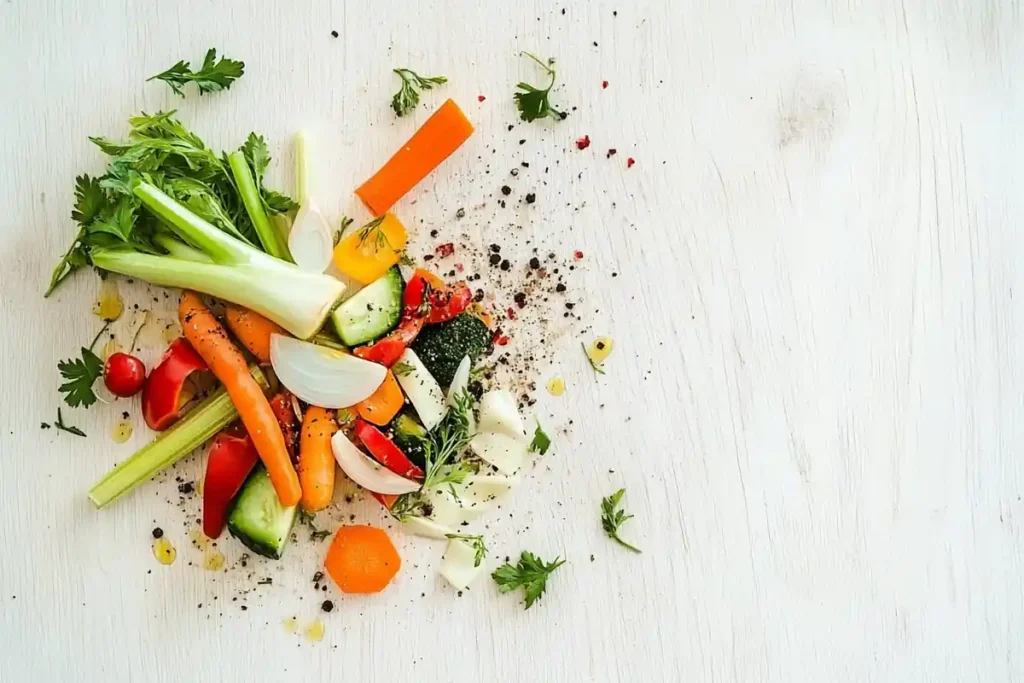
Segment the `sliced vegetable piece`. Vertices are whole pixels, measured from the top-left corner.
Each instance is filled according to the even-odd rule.
[[[270,339],[273,334],[286,334],[285,330],[275,323],[261,315],[243,307],[232,304],[228,304],[225,309],[225,320],[230,331],[260,362],[265,364],[270,362]]]
[[[333,496],[335,481],[335,462],[331,445],[331,440],[338,428],[333,411],[316,406],[310,406],[306,409],[303,419],[299,456],[298,473],[302,490],[301,504],[306,511],[315,512],[328,506]]]
[[[411,346],[429,371],[442,386],[450,386],[456,371],[463,358],[468,355],[475,362],[479,361],[491,343],[491,333],[485,324],[478,318],[468,313],[464,313],[449,321],[436,325],[427,325],[415,339]]]
[[[202,359],[185,338],[181,337],[172,341],[155,368],[151,372],[143,388],[142,403],[143,416],[147,426],[156,431],[162,431],[168,428],[180,418],[182,392],[186,381],[193,372],[208,370],[206,362]]]
[[[285,389],[281,389],[268,401],[281,429],[287,451],[293,460],[297,458],[299,441],[299,417],[296,413],[294,396]]]
[[[326,556],[324,565],[327,572],[344,593],[375,593],[381,591],[390,583],[401,567],[401,560],[391,540],[383,530],[375,527],[352,525],[339,528]]]
[[[332,453],[344,473],[358,485],[372,492],[383,494],[396,495],[418,491],[421,484],[396,474],[364,454],[350,441],[342,431],[338,431],[331,439]]]
[[[250,375],[242,354],[229,340],[225,331],[195,293],[183,290],[179,303],[178,313],[185,337],[228,391],[277,491],[283,505],[292,506],[298,503],[301,493],[298,479],[277,420],[263,391]],[[276,339],[285,338],[277,334]]]
[[[446,539],[448,535],[456,533],[455,529],[451,527],[423,517],[413,516],[402,518],[402,524],[404,529],[413,534],[424,537],[442,540]]]
[[[230,533],[255,553],[273,559],[281,559],[296,517],[297,507],[283,505],[268,473],[264,467],[258,466],[246,481],[234,504],[228,517],[228,528]]]
[[[424,471],[410,461],[402,450],[372,425],[361,419],[357,419],[355,427],[355,434],[374,458],[380,463],[393,472],[407,479],[422,479],[425,475]]]
[[[432,430],[446,415],[445,398],[440,386],[417,355],[412,349],[407,349],[398,360],[408,369],[397,377],[399,383],[415,409],[422,423],[427,430]]]
[[[526,460],[528,455],[528,444],[503,434],[481,432],[474,436],[470,443],[470,448],[482,459],[495,467],[504,474],[511,475],[517,472]]]
[[[475,520],[494,506],[490,501],[461,500],[461,496],[457,499],[448,486],[434,488],[424,493],[424,499],[430,503],[431,510],[429,518],[441,524],[457,528]],[[458,485],[451,485],[458,492]]]
[[[285,261],[290,260],[287,246],[283,237],[272,224],[264,208],[262,199],[248,163],[242,150],[238,150],[226,156],[240,196],[265,251],[269,255]]]
[[[297,192],[296,199],[300,206],[291,227],[288,237],[288,248],[294,262],[301,268],[321,274],[331,262],[333,247],[333,236],[325,218],[309,194],[308,182],[310,171],[307,158],[308,134],[303,131],[296,135],[295,147]]]
[[[481,397],[479,405],[480,418],[479,423],[479,431],[503,434],[518,440],[526,440],[527,436],[524,424],[519,414],[516,400],[510,392],[503,390],[495,390],[486,393]]]
[[[312,405],[334,409],[352,406],[372,395],[382,383],[386,374],[386,369],[379,365],[336,350],[280,335],[273,335],[271,342],[271,360],[273,368],[282,384],[300,399]]]
[[[385,425],[391,421],[404,405],[404,396],[393,372],[388,369],[384,380],[374,393],[356,406],[356,412],[366,421],[381,426]]]
[[[221,387],[193,409],[180,421],[108,473],[89,490],[89,499],[98,508],[104,507],[194,450],[237,419],[239,415],[226,390]],[[267,380],[259,368],[253,366],[250,370],[252,377],[263,390],[268,390]]]
[[[404,285],[400,270],[396,267],[391,267],[384,275],[362,289],[338,307],[332,314],[332,321],[341,341],[350,346],[363,344],[386,334],[398,324],[402,311],[403,289]]]
[[[428,436],[428,432],[409,411],[402,411],[395,419],[392,424],[393,438],[396,444],[400,447],[410,460],[420,467],[425,467],[424,443]]]
[[[333,259],[336,266],[343,273],[365,285],[369,284],[381,277],[392,267],[398,263],[407,241],[407,232],[401,222],[392,214],[386,214],[344,237],[334,249]]]
[[[429,294],[430,311],[427,318],[427,324],[437,324],[451,320],[465,311],[472,302],[473,294],[466,282],[460,281],[444,288],[432,290]]]
[[[477,562],[475,548],[465,541],[458,539],[450,539],[443,557],[439,572],[456,590],[464,590],[482,574],[486,572],[486,566],[484,562]]]
[[[374,216],[385,212],[451,154],[473,133],[473,127],[457,105],[450,98],[435,112],[379,171],[355,191]]]
[[[468,476],[461,484],[456,485],[456,491],[461,502],[465,505],[470,505],[474,503],[487,503],[495,501],[505,495],[522,480],[517,476],[493,475],[483,475],[477,474]]]
[[[472,361],[469,356],[465,356],[460,363],[456,371],[448,390],[446,397],[446,405],[449,409],[457,407],[458,398],[462,395],[468,393],[468,387],[470,375],[472,368]],[[472,410],[468,410],[467,414],[469,425],[468,433],[472,435],[476,432],[476,419]]]
[[[411,318],[404,318],[396,329],[385,337],[369,345],[356,348],[352,353],[361,358],[388,367],[394,365],[423,328],[425,321],[423,317],[413,317]]]
[[[203,505],[202,528],[205,535],[211,538],[217,538],[223,529],[229,506],[260,458],[251,440],[243,429],[235,430],[229,429],[218,434],[211,443],[203,484]]]

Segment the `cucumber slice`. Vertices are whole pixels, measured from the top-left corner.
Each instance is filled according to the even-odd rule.
[[[236,499],[229,515],[227,524],[229,532],[246,546],[256,553],[272,559],[280,559],[291,532],[296,516],[297,506],[288,507],[282,506],[265,468],[258,465],[246,481]]]
[[[396,326],[400,318],[404,285],[398,266],[390,268],[387,273],[362,289],[339,306],[332,314],[332,321],[341,341],[350,347],[371,341],[384,335]]]

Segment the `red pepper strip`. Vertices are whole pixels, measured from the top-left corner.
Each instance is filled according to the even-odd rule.
[[[371,344],[355,348],[353,352],[356,356],[388,367],[392,366],[399,358],[416,337],[424,325],[424,317],[412,317],[403,319],[393,331],[383,338]]]
[[[286,447],[294,463],[297,459],[299,436],[296,414],[293,405],[293,398],[291,393],[286,390],[282,389],[269,400],[273,412],[281,428]]]
[[[390,494],[382,494],[374,492],[370,492],[371,496],[377,500],[385,509],[390,510],[399,496]]]
[[[374,426],[360,418],[356,420],[355,431],[356,435],[374,458],[392,472],[408,479],[422,479],[425,475],[424,471],[410,461],[404,452]]]
[[[142,401],[143,416],[147,425],[156,432],[167,429],[179,419],[181,393],[186,380],[193,372],[207,370],[207,365],[185,338],[181,337],[173,341],[147,379],[143,388]]]
[[[427,323],[434,324],[445,322],[454,318],[466,310],[472,301],[473,296],[471,290],[463,280],[448,287],[432,291],[429,296],[430,306],[430,311],[427,318]]]
[[[233,430],[229,428],[216,436],[212,443],[207,463],[203,492],[203,511],[202,528],[205,535],[211,538],[217,538],[223,530],[229,506],[259,458],[256,448],[244,430]]]

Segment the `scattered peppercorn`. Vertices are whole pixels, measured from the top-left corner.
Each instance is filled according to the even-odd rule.
[[[500,262],[500,269],[504,271],[508,271],[511,267],[511,262],[507,259],[505,259]]]
[[[525,168],[529,168],[530,166],[529,162],[523,161],[522,163],[521,161],[521,166]]]
[[[455,248],[453,243],[449,242],[450,243],[439,244],[435,249],[435,253],[438,258],[444,258],[450,256],[455,252]]]
[[[578,150],[584,150],[590,146],[591,142],[589,135],[585,135],[584,137],[577,139],[576,144]]]
[[[613,148],[611,148],[607,151],[606,158],[609,158],[613,156],[617,153],[617,149]]]
[[[525,198],[525,200],[528,204],[532,204],[535,203],[536,199],[536,194],[534,193],[528,193]]]
[[[535,256],[530,259],[529,264],[530,268],[535,270],[540,268],[540,263],[539,259]]]
[[[505,185],[501,187],[501,191],[503,195],[507,196],[511,194],[512,190],[510,186],[506,185]]]
[[[519,173],[519,170],[515,168],[514,168],[510,170],[510,174],[514,177],[517,177]]]
[[[194,485],[193,482],[186,482],[179,485],[178,488],[179,492],[187,495],[193,493],[194,489]]]
[[[516,317],[514,309],[512,307],[508,307],[506,313],[507,318],[510,320],[515,320]]]
[[[489,247],[490,251],[494,252],[495,253],[500,253],[501,249],[501,246],[497,244],[491,244]]]
[[[477,99],[478,99],[478,102],[484,102],[486,98],[485,96],[481,95],[479,95]]]
[[[334,608],[334,603],[330,600],[326,600],[322,603],[321,607],[324,612],[328,613],[332,612]]]
[[[607,80],[603,80],[602,83],[602,89],[606,89],[607,88],[609,83]]]
[[[339,33],[335,30],[332,30],[331,33],[332,37],[336,38],[339,37]]]
[[[577,260],[582,259],[584,255],[582,251],[578,250],[574,251],[574,256]]]
[[[524,139],[520,139],[519,142],[520,146],[521,145],[525,144],[526,140]]]
[[[459,208],[456,213],[456,217],[460,219],[465,217],[466,213],[464,208]]]
[[[562,293],[566,291],[566,285],[562,283],[558,283],[555,288],[555,292]]]
[[[436,238],[438,234],[438,230],[434,229],[430,231],[430,235],[432,238]]]
[[[515,302],[521,310],[523,308],[526,306],[526,294],[522,292],[517,292],[513,297]]]
[[[164,534],[162,528],[156,527],[151,531],[153,539],[160,539]]]
[[[496,266],[500,264],[502,260],[500,255],[496,253],[492,253],[489,258],[489,262],[491,266]]]
[[[635,160],[631,157],[630,156],[627,160],[627,168],[631,168],[635,163]]]
[[[478,303],[482,301],[484,297],[484,292],[481,288],[474,291],[473,301]]]

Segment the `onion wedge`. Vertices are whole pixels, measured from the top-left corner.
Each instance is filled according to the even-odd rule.
[[[479,432],[485,432],[501,434],[517,440],[525,441],[527,437],[524,424],[519,414],[516,401],[510,392],[502,390],[496,390],[485,393],[481,398],[479,407],[480,417],[478,428]]]
[[[495,467],[503,474],[510,475],[514,474],[522,467],[528,456],[528,444],[504,434],[492,433],[480,433],[473,437],[470,443],[471,449],[482,459]]]
[[[446,539],[448,534],[452,534],[457,533],[455,529],[426,518],[415,516],[411,516],[402,520],[403,528],[413,534],[424,537],[442,540]]]
[[[486,570],[485,562],[476,563],[476,551],[470,544],[458,539],[450,539],[441,563],[440,573],[455,589],[464,590]]]
[[[387,370],[382,366],[339,351],[274,333],[271,338],[271,363],[276,374],[283,385],[293,394],[307,403],[320,407],[334,409],[350,407],[364,400],[374,393],[384,380]]]
[[[412,349],[406,349],[397,363],[404,364],[408,371],[400,374],[396,373],[398,382],[415,409],[421,422],[428,431],[433,429],[444,417],[446,413],[445,404],[445,397],[439,384]]]
[[[343,472],[358,485],[372,492],[388,495],[401,495],[419,490],[420,483],[404,478],[390,471],[361,452],[345,435],[342,431],[337,431],[331,439],[332,452]]]

